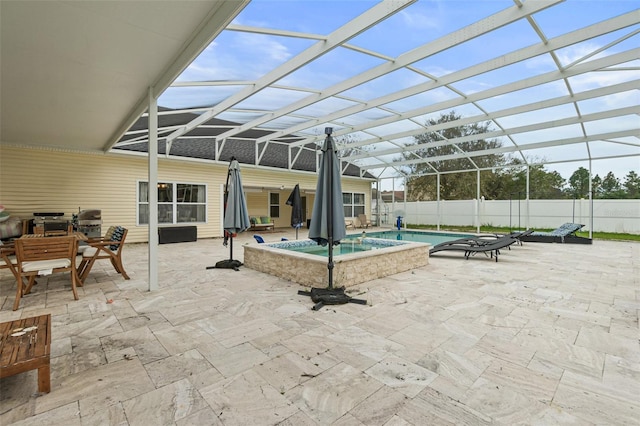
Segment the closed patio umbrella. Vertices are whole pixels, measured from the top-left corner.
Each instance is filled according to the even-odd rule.
[[[318,310],[325,304],[334,304],[355,303],[366,304],[365,300],[353,299],[344,293],[344,287],[333,289],[333,246],[338,244],[346,235],[346,230],[344,218],[344,209],[342,196],[340,162],[337,156],[335,147],[331,136],[332,128],[325,128],[326,137],[322,149],[321,159],[315,198],[309,232],[309,238],[324,246],[328,245],[328,285],[326,289],[313,288],[310,292],[301,291],[297,293],[310,296],[316,304],[313,309]]]
[[[233,157],[228,170],[227,181],[225,187],[224,217],[223,221],[224,239],[223,243],[226,247],[228,241],[230,248],[230,258],[227,260],[218,261],[214,267],[207,267],[207,269],[218,268],[224,268],[237,270],[243,264],[239,261],[233,259],[233,239],[238,233],[243,232],[250,227],[250,221],[243,188],[239,165],[238,161]]]
[[[292,207],[291,218],[291,225],[296,231],[296,241],[298,238],[298,231],[303,225],[303,220],[302,203],[300,193],[299,185],[297,183],[286,202],[286,204]]]
[[[340,165],[331,135],[328,133],[323,144],[315,198],[309,232],[309,238],[315,241],[321,246],[329,245],[330,262],[332,262],[332,246],[339,244],[341,239],[346,236],[344,217],[344,209],[342,195]],[[330,286],[332,285],[330,272]]]

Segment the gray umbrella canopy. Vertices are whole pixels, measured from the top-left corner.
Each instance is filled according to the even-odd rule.
[[[231,234],[241,233],[250,227],[250,222],[245,195],[244,195],[242,182],[238,160],[234,160],[230,163],[229,170],[226,204],[225,206],[223,226],[224,230]]]
[[[309,238],[324,246],[331,241],[333,245],[337,245],[346,235],[344,212],[341,184],[340,163],[338,159],[331,135],[327,134],[322,150],[320,167],[309,233]]]
[[[296,241],[298,238],[298,229],[303,226],[303,220],[302,203],[300,193],[299,185],[297,183],[286,202],[286,204],[292,206],[291,219],[291,225],[296,231]]]

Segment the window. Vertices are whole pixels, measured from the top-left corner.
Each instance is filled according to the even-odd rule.
[[[205,223],[207,207],[206,200],[206,186],[197,184],[173,183],[169,182],[158,182],[158,220],[159,224],[195,223],[196,222]],[[148,224],[149,211],[148,188],[148,182],[138,182],[138,224]]]
[[[273,218],[279,218],[280,205],[279,198],[280,194],[276,192],[273,192],[269,193],[269,207],[270,217]]]
[[[356,217],[360,214],[365,214],[365,193],[342,193],[343,198],[344,212],[345,217]]]

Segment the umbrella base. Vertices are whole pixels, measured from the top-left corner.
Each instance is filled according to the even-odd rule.
[[[223,260],[216,263],[215,266],[210,266],[205,269],[232,269],[236,271],[239,271],[239,267],[243,265],[243,263],[237,260],[227,259],[228,260]]]
[[[310,296],[315,305],[313,306],[312,310],[319,310],[325,305],[334,305],[352,303],[365,305],[367,304],[366,300],[352,298],[344,293],[344,287],[340,288],[312,288],[310,292],[300,290],[297,294],[301,295]]]

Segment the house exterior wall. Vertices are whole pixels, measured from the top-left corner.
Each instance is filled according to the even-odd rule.
[[[148,238],[148,225],[137,225],[137,186],[139,181],[146,181],[148,177],[147,157],[118,154],[98,154],[48,150],[0,145],[0,202],[11,215],[27,219],[32,217],[33,212],[63,212],[69,218],[80,209],[98,209],[102,210],[103,230],[112,225],[120,225],[129,229],[127,242],[146,242]],[[291,209],[285,203],[295,184],[299,182],[303,197],[307,197],[307,216],[311,217],[314,195],[305,191],[315,191],[317,179],[313,173],[261,169],[250,165],[241,165],[243,184],[247,192],[247,202],[250,215],[269,215],[268,195],[270,190],[280,193],[280,218],[273,218],[277,227],[289,227]],[[222,196],[229,164],[219,164],[158,158],[158,181],[203,184],[207,186],[207,223],[197,223],[199,238],[222,237]],[[366,194],[366,208],[370,215],[371,181],[349,177],[342,177],[343,191],[362,192]]]

